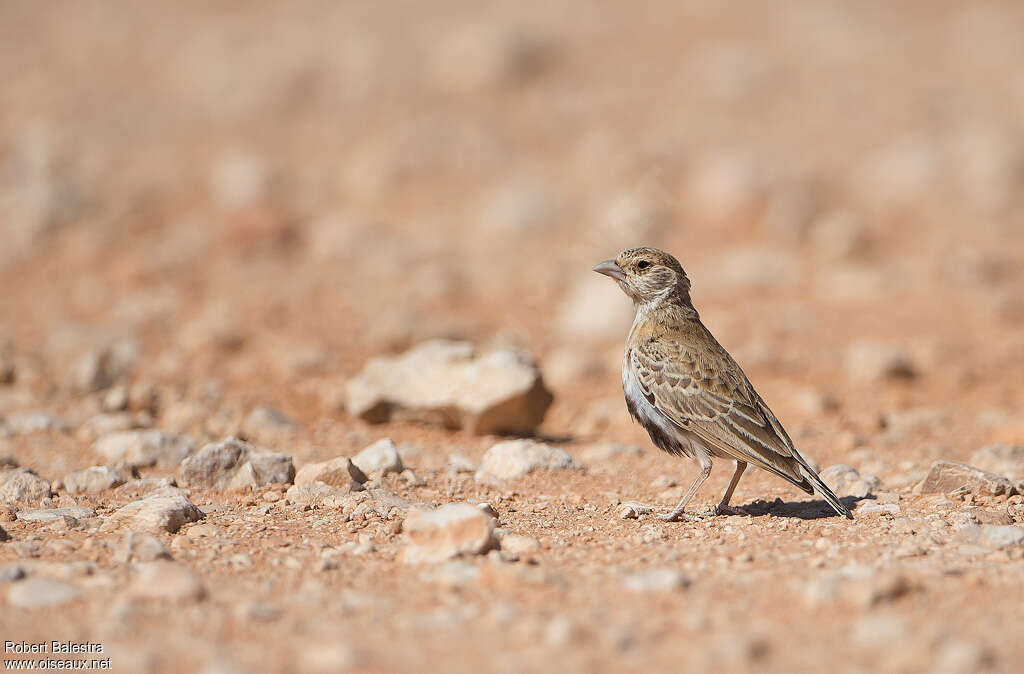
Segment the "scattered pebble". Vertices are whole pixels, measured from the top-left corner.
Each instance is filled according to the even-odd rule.
[[[142,531],[175,533],[186,523],[198,521],[203,518],[203,513],[182,493],[167,492],[155,493],[140,500],[127,504],[111,514],[108,523],[122,523],[130,528]]]
[[[924,494],[939,493],[949,493],[963,487],[974,494],[996,496],[1012,493],[1015,488],[1012,482],[1007,478],[963,463],[947,461],[937,461],[931,467],[927,475],[920,485],[920,493]]]
[[[10,605],[17,608],[33,609],[50,608],[64,605],[82,598],[82,592],[73,585],[41,576],[34,576],[11,584],[7,599]]]
[[[138,430],[113,433],[100,438],[93,446],[93,451],[103,457],[112,464],[124,464],[130,467],[148,467],[155,466],[166,469],[172,469],[178,466],[184,459],[195,451],[195,442],[189,437],[156,430]]]
[[[198,601],[205,598],[206,590],[199,576],[185,565],[172,561],[158,560],[134,564],[133,569],[134,578],[128,590],[130,596],[140,599],[153,600],[161,600],[180,603]]]
[[[126,468],[112,468],[105,466],[94,466],[67,474],[63,480],[64,489],[70,494],[91,493],[98,493],[121,485],[132,479],[132,472]]]
[[[275,483],[291,484],[296,475],[291,456],[256,447],[236,438],[230,438],[221,442],[208,444],[182,462],[176,473],[179,484],[185,487],[209,488],[221,490],[241,489]]]
[[[352,462],[363,474],[378,477],[391,473],[401,473],[404,468],[402,460],[394,443],[390,438],[384,438],[365,448],[352,458]]]
[[[661,568],[663,569],[650,569],[629,574],[623,579],[622,584],[624,588],[633,592],[670,592],[684,588],[689,585],[689,580],[678,570]]]

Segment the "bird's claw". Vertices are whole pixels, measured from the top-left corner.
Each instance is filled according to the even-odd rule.
[[[739,508],[727,505],[722,505],[720,504],[712,510],[712,515],[747,515],[744,511]]]

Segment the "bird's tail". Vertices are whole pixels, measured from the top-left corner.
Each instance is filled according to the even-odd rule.
[[[850,511],[840,500],[836,495],[823,481],[813,469],[801,465],[799,469],[800,472],[810,484],[815,493],[821,497],[839,514],[844,516],[849,519],[854,519]]]

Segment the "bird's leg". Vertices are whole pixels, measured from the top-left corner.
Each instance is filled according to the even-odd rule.
[[[687,504],[701,485],[710,475],[712,465],[709,457],[699,454],[698,459],[700,463],[701,470],[686,493],[678,504],[671,512],[657,515],[657,518],[664,521],[676,521],[682,518],[694,520],[698,518],[691,516],[685,515],[684,510]]]
[[[715,509],[715,514],[738,514],[737,509],[729,507],[729,502],[740,479],[747,466],[747,462],[737,460],[735,466],[735,470],[721,501]]]

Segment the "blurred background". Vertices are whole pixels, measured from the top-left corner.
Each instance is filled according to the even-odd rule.
[[[550,434],[645,443],[622,407],[617,368],[632,308],[616,286],[589,268],[625,248],[649,244],[674,252],[692,279],[695,306],[810,454],[826,464],[855,456],[889,467],[940,456],[962,459],[986,442],[1024,440],[1024,101],[1024,6],[1020,2],[788,0],[774,3],[412,2],[42,2],[0,1],[0,379],[0,414],[46,407],[75,422],[97,412],[95,370],[82,370],[81,357],[103,347],[114,375],[153,382],[162,395],[159,427],[219,434],[254,403],[272,403],[304,424],[348,428],[340,391],[366,360],[438,336],[517,345],[536,355],[556,400],[543,429]],[[68,439],[59,449],[34,444],[23,452],[68,467],[89,445]]]

